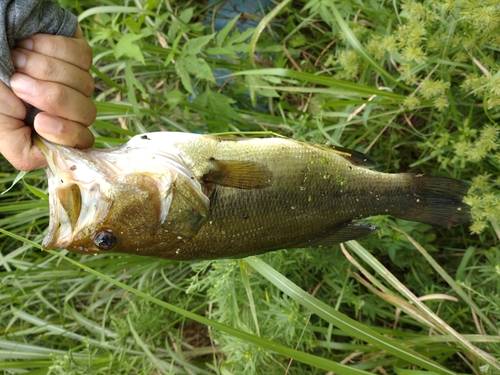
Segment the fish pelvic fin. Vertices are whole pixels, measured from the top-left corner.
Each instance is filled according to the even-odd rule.
[[[429,175],[409,175],[411,179],[411,184],[414,189],[414,203],[407,212],[396,215],[398,218],[425,223],[439,227],[448,227],[460,225],[471,220],[470,207],[462,201],[468,190],[469,186],[466,182],[449,178]]]

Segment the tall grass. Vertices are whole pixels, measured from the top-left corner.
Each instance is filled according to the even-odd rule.
[[[500,186],[498,58],[500,10],[496,1],[399,2],[284,1],[260,19],[256,29],[237,30],[252,15],[242,14],[217,33],[212,27],[213,7],[194,2],[142,1],[71,2],[60,0],[61,4],[74,10],[94,51],[95,101],[100,113],[93,127],[97,147],[110,147],[124,142],[135,133],[162,130],[213,133],[229,132],[276,133],[302,140],[339,144],[368,153],[382,171],[430,173],[468,180],[473,185],[466,200],[473,206],[473,223],[446,230],[381,216],[371,219],[381,230],[364,240],[315,250],[286,250],[240,260],[177,262],[122,255],[83,256],[66,252],[40,251],[40,243],[49,220],[44,171],[29,172],[0,198],[0,369],[7,374],[339,374],[500,373],[499,239]],[[19,174],[1,159],[0,190],[7,191]]]

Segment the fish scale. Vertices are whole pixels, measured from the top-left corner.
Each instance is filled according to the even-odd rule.
[[[78,150],[56,145],[37,138],[35,142],[49,162],[46,171],[49,177],[50,223],[48,232],[43,244],[45,248],[63,248],[82,253],[120,252],[178,260],[211,259],[243,257],[280,249],[326,246],[369,235],[377,227],[359,220],[370,216],[382,214],[442,226],[460,225],[470,219],[469,207],[461,201],[469,188],[465,182],[443,177],[409,174],[387,174],[369,169],[374,163],[358,152],[338,147],[312,144],[283,138],[249,139],[181,133],[160,132],[136,136],[124,145],[110,150]]]
[[[198,255],[209,258],[220,256],[224,257],[245,256],[277,249],[297,246],[334,232],[339,226],[354,219],[385,213],[393,214],[400,210],[407,210],[409,205],[407,197],[413,191],[404,175],[390,175],[373,172],[364,168],[354,166],[341,156],[309,145],[293,142],[287,147],[282,148],[259,141],[260,147],[256,147],[250,142],[227,143],[231,148],[225,147],[216,154],[216,158],[233,160],[240,153],[248,155],[248,150],[253,150],[252,161],[265,165],[273,165],[270,169],[274,182],[268,189],[244,190],[220,186],[215,190],[209,223],[205,223],[198,234],[181,252],[188,259],[194,258]],[[371,187],[365,183],[371,179],[378,182]],[[287,163],[279,162],[286,159]],[[249,219],[241,220],[242,216]]]

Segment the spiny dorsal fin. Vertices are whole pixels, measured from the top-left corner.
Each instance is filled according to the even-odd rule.
[[[343,147],[326,144],[312,143],[304,141],[300,141],[289,138],[285,138],[303,144],[304,144],[324,150],[335,153],[345,158],[355,165],[360,167],[371,168],[376,167],[378,163],[363,153],[358,151]],[[245,141],[252,140],[252,138],[244,138],[233,136],[227,135],[222,136],[216,136],[215,138],[220,141],[234,141],[232,142],[241,141]]]
[[[323,144],[313,143],[301,141],[295,141],[301,144],[305,144],[308,146],[317,148],[326,151],[331,152],[343,157],[348,160],[353,164],[360,167],[371,168],[377,166],[377,162],[370,158],[366,155],[361,152],[350,149],[344,147],[327,144]]]
[[[272,176],[270,171],[262,164],[250,161],[222,160],[211,159],[210,162],[212,166],[208,173],[207,173],[202,177],[203,181],[229,187],[244,189],[261,189],[269,186],[272,181]]]
[[[335,153],[343,157],[348,160],[353,164],[361,167],[372,168],[376,166],[377,162],[370,158],[366,155],[361,152],[339,146],[329,145],[324,145],[313,143],[309,143],[309,145],[331,152]]]
[[[353,164],[357,166],[363,167],[370,168],[377,166],[377,162],[370,158],[368,156],[361,152],[346,148],[338,146],[328,146],[329,150],[337,153],[347,159]]]

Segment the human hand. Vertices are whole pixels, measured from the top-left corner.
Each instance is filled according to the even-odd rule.
[[[33,129],[22,122],[26,116],[26,109],[23,100],[43,111],[36,116],[34,122],[34,130],[45,139],[59,144],[83,149],[93,145],[94,137],[88,128],[96,118],[96,107],[88,97],[94,89],[94,81],[89,71],[92,61],[91,48],[83,38],[82,30],[78,27],[73,38],[43,34],[37,34],[27,39],[18,41],[15,48],[10,52],[16,71],[11,80],[12,91],[0,80],[0,96],[3,100],[0,106],[0,153],[17,169],[26,171],[38,168],[46,164],[45,160],[38,149],[32,145],[31,133]]]

